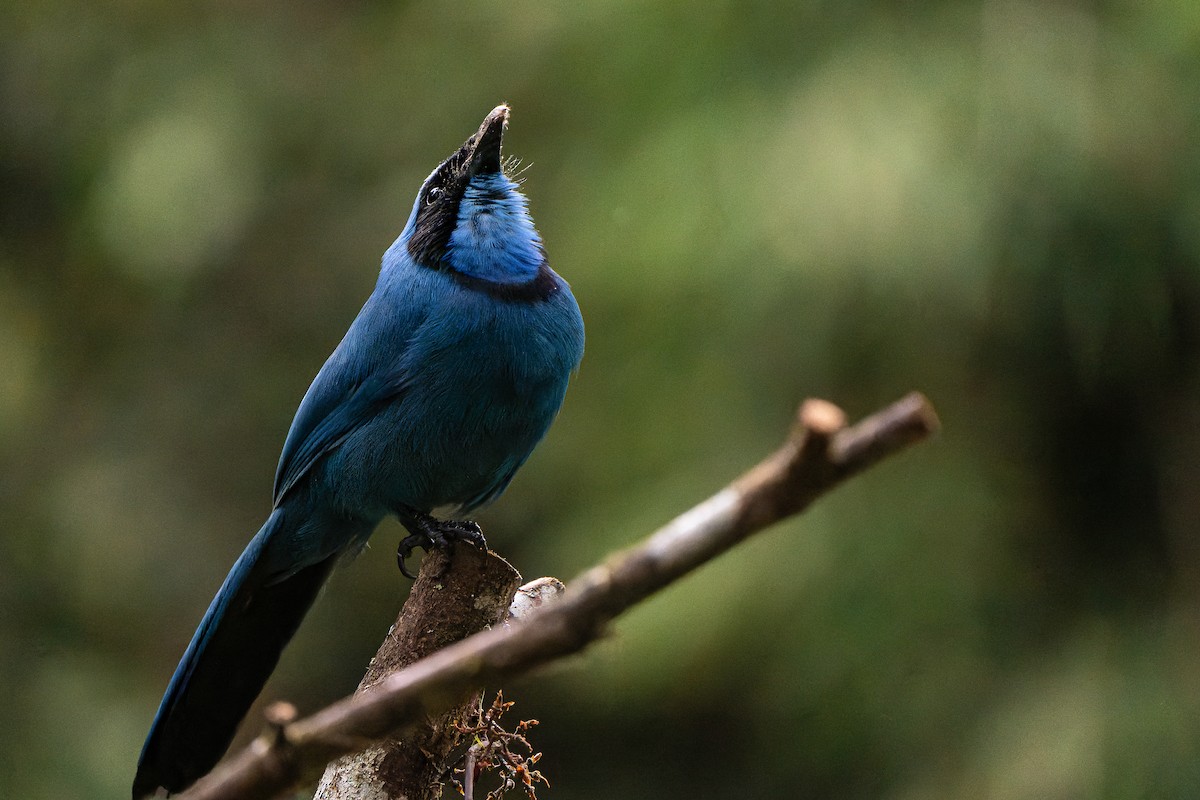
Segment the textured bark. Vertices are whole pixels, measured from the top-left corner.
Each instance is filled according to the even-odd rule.
[[[459,543],[450,554],[436,549],[424,558],[418,577],[398,618],[370,664],[355,695],[367,693],[384,678],[434,652],[500,622],[506,616],[521,576],[500,556]],[[441,796],[441,781],[455,738],[453,727],[479,703],[478,694],[444,712],[427,715],[400,738],[390,736],[365,750],[339,759],[327,767],[314,800],[432,800]]]

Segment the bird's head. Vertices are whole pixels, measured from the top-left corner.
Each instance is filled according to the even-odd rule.
[[[405,247],[413,260],[428,268],[452,271],[471,278],[499,284],[525,283],[535,278],[545,259],[541,241],[527,210],[527,200],[519,191],[518,184],[504,173],[501,151],[502,138],[510,112],[505,104],[490,111],[477,131],[453,154],[439,165],[424,182],[418,194],[407,225],[397,244]]]

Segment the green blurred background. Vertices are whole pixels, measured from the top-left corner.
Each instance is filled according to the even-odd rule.
[[[1200,790],[1200,5],[1193,0],[927,2],[215,3],[9,1],[0,13],[0,794],[17,799],[126,797],[139,747],[166,681],[214,590],[267,511],[274,466],[295,404],[373,286],[380,254],[400,230],[420,181],[501,100],[515,108],[505,150],[531,163],[525,187],[554,265],[572,283],[588,324],[588,352],[557,425],[501,502],[480,517],[491,542],[526,574],[569,577],[711,493],[778,443],[802,397],[825,396],[858,417],[916,387],[934,399],[946,427],[940,438],[884,465],[632,612],[610,640],[563,666],[508,688],[522,714],[543,720],[536,737],[556,798],[1197,798]],[[407,591],[392,558],[401,529],[386,522],[366,554],[334,577],[264,694],[312,710],[352,689]]]

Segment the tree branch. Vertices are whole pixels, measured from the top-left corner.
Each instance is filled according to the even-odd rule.
[[[377,652],[355,694],[360,696],[391,674],[447,646],[504,620],[521,577],[509,563],[497,555],[459,542],[450,552],[441,549],[430,552],[422,561],[420,571],[397,620]],[[369,797],[433,800],[441,795],[441,777],[457,737],[455,723],[467,723],[475,711],[479,697],[473,696],[443,712],[424,719],[402,738],[388,737],[359,752],[348,755],[328,765],[313,800],[360,800]]]
[[[497,685],[548,662],[579,651],[599,636],[609,621],[633,605],[765,527],[798,512],[841,481],[936,431],[938,417],[924,396],[914,393],[848,429],[843,411],[825,401],[808,400],[801,407],[796,427],[782,448],[725,489],[672,521],[641,543],[616,554],[571,582],[561,597],[519,623],[486,631],[450,646],[387,677],[369,691],[338,702],[312,716],[270,731],[180,796],[188,800],[253,800],[272,797],[316,775],[328,761],[413,725],[427,714],[443,712],[485,684]]]

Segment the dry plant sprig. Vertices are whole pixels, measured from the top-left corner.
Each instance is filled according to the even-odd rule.
[[[540,723],[536,719],[521,720],[513,731],[507,731],[500,720],[515,705],[515,701],[504,701],[502,692],[498,691],[490,706],[484,708],[481,702],[474,720],[469,724],[456,724],[455,728],[462,740],[473,740],[461,760],[462,766],[453,768],[450,781],[466,800],[474,800],[474,787],[479,778],[490,769],[497,772],[501,780],[500,785],[486,794],[485,800],[501,800],[505,793],[515,788],[521,788],[530,800],[536,800],[536,785],[541,782],[548,788],[551,784],[542,773],[533,767],[542,757],[542,752],[535,752],[525,733]],[[461,782],[452,775],[463,775]]]

